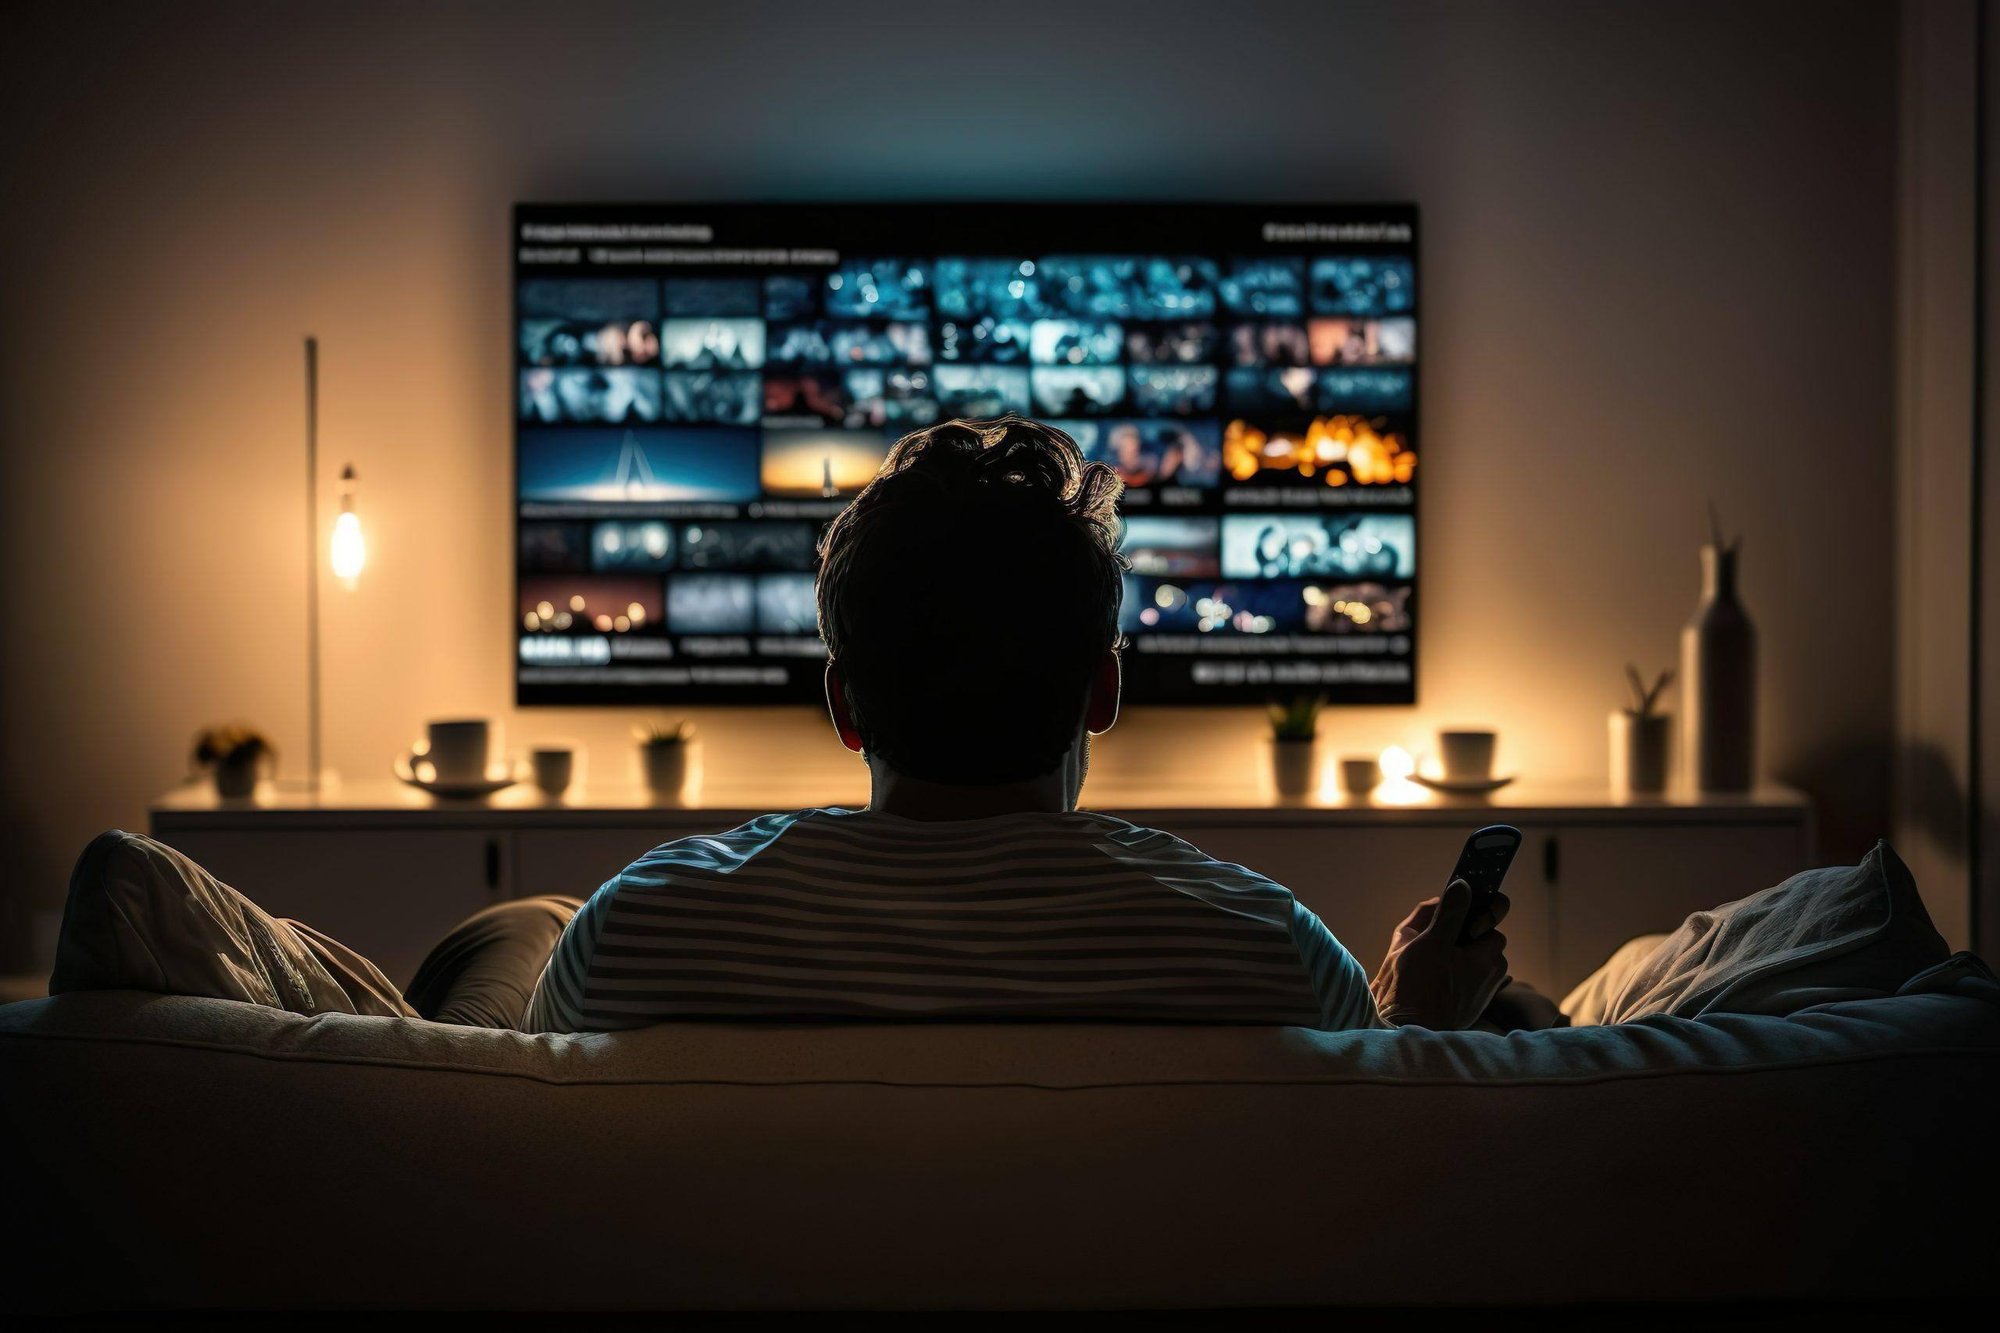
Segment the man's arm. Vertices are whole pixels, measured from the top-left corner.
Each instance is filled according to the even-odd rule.
[[[616,877],[599,888],[568,923],[556,944],[534,990],[519,1028],[529,1033],[571,1033],[591,1030],[584,1021],[582,1010],[589,969],[606,912],[620,880]]]
[[[1319,1000],[1321,1015],[1319,1030],[1334,1031],[1389,1027],[1377,1012],[1366,971],[1315,914],[1294,899],[1292,905],[1292,937]]]

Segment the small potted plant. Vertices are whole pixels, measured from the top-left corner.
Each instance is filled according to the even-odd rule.
[[[641,765],[646,787],[657,796],[677,796],[686,782],[689,750],[695,738],[695,728],[685,720],[649,723],[634,730],[640,746]]]
[[[1317,789],[1319,773],[1317,726],[1320,712],[1325,702],[1324,695],[1302,695],[1271,705],[1268,713],[1271,732],[1271,761],[1274,786],[1279,794],[1285,796],[1309,795]]]
[[[1659,700],[1675,678],[1672,668],[1662,670],[1649,689],[1635,666],[1628,664],[1626,674],[1632,697],[1632,706],[1612,711],[1609,718],[1612,785],[1615,792],[1627,795],[1658,795],[1666,790],[1670,771],[1672,716],[1658,709]]]
[[[275,754],[275,748],[267,738],[246,724],[229,724],[204,728],[195,738],[191,759],[196,769],[210,773],[219,797],[232,799],[252,796],[258,783],[266,774]]]

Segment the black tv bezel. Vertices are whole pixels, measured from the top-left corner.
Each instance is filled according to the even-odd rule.
[[[1132,250],[1128,236],[1111,234],[1114,219],[1161,211],[1210,216],[1259,212],[1266,222],[1310,224],[1357,220],[1407,223],[1410,239],[1394,243],[1422,273],[1420,206],[1413,202],[1304,203],[1291,201],[1161,200],[1014,200],[913,198],[833,201],[791,199],[679,201],[515,202],[510,210],[509,261],[508,377],[510,554],[509,653],[514,708],[622,708],[676,706],[815,707],[819,691],[773,693],[769,687],[729,686],[663,691],[654,686],[589,685],[588,697],[528,699],[521,673],[519,634],[521,567],[519,360],[520,251],[524,213],[547,219],[569,213],[583,219],[654,218],[669,209],[724,217],[803,209],[858,215],[885,209],[949,211],[985,222],[986,234],[1000,236],[1010,214],[1061,211],[1106,229],[1097,245],[1081,227],[1063,248],[1079,252]],[[1127,708],[1209,708],[1253,706],[1302,691],[1235,686],[1202,696],[1166,699],[1131,697],[1132,652],[1126,652]],[[1417,707],[1421,688],[1421,635],[1412,633],[1409,684],[1351,686],[1326,707]],[[1411,367],[1411,431],[1423,451],[1422,408],[1424,319],[1418,319],[1416,358]],[[1420,483],[1409,510],[1419,552],[1425,548]],[[1421,605],[1421,571],[1408,579],[1412,602]],[[973,230],[974,241],[953,241],[952,250],[970,250],[981,230]]]

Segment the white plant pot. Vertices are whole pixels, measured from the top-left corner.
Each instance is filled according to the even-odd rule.
[[[1319,787],[1319,748],[1316,740],[1271,740],[1270,745],[1272,780],[1277,793],[1282,796],[1301,796],[1313,794]]]
[[[262,754],[247,760],[236,761],[222,760],[213,765],[212,776],[218,796],[225,799],[241,799],[253,795],[264,773],[266,762]]]
[[[1612,790],[1619,795],[1659,795],[1667,790],[1672,767],[1673,716],[1663,713],[1641,715],[1620,709],[1609,714],[1610,765]]]
[[[678,796],[684,788],[687,776],[689,743],[680,742],[669,745],[641,745],[640,750],[642,771],[645,784],[649,791],[658,796]]]

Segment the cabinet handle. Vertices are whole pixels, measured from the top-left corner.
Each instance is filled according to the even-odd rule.
[[[490,892],[497,895],[500,889],[501,867],[501,853],[498,839],[489,838],[486,844],[485,873],[486,877],[486,885]]]
[[[1543,873],[1545,881],[1551,884],[1556,883],[1559,877],[1560,857],[1558,840],[1553,834],[1545,838],[1543,852]]]

